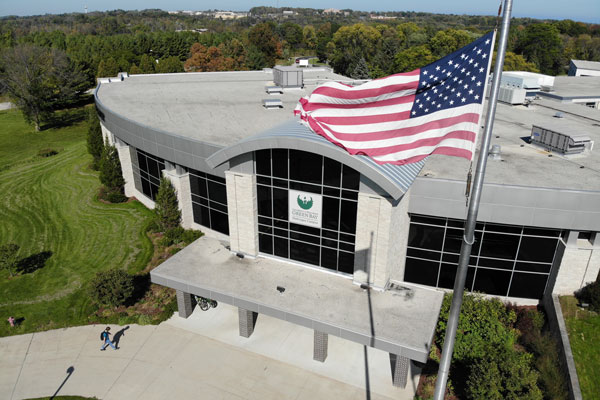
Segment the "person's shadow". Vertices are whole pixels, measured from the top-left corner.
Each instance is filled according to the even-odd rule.
[[[124,334],[125,330],[129,329],[129,326],[126,326],[114,334],[113,339],[113,343],[117,349],[118,347],[119,349],[119,342],[122,336],[124,336]]]

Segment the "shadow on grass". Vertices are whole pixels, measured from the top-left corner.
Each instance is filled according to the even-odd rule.
[[[46,130],[54,128],[60,128],[67,127],[76,123],[83,121],[87,118],[87,114],[85,108],[74,108],[58,111],[53,113],[42,127],[42,130]]]
[[[151,284],[150,275],[149,273],[139,275],[135,275],[133,278],[134,292],[130,298],[127,302],[126,306],[131,306],[135,304],[141,300],[146,294],[150,288]]]
[[[17,263],[16,269],[18,273],[23,274],[31,273],[35,271],[44,267],[48,259],[53,255],[52,251],[42,251],[42,252],[34,254],[24,258],[20,259]]]

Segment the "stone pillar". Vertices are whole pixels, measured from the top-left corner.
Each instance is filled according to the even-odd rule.
[[[192,314],[194,307],[194,300],[191,294],[178,290],[177,289],[176,294],[178,309],[179,316],[183,318],[188,318]]]
[[[354,276],[354,283],[364,284],[381,289],[385,288],[391,278],[402,280],[410,220],[408,214],[408,194],[406,194],[398,201],[375,194],[360,192],[358,199]]]
[[[101,130],[104,143],[108,143],[110,145],[114,145],[115,143],[115,139],[114,134],[107,129],[101,121]]]
[[[567,245],[562,258],[553,291],[553,294],[568,295],[572,295],[574,291],[577,291],[588,283],[595,281],[599,275],[600,269],[600,248],[595,248],[590,245],[586,246],[588,248]]]
[[[241,337],[249,338],[252,334],[254,330],[255,324],[258,314],[258,313],[240,308],[238,308],[239,322],[239,333]]]
[[[181,222],[182,228],[191,229],[194,221],[191,197],[191,186],[188,172],[181,168],[176,168],[174,165],[173,168],[163,170],[163,175],[169,179],[173,185],[176,191],[179,209],[180,209],[182,218]]]
[[[133,196],[138,197],[137,192],[135,185],[135,178],[133,172],[133,168],[132,157],[136,156],[134,149],[125,143],[119,140],[115,140],[115,146],[117,150],[122,171],[122,174],[125,181],[124,189],[126,197],[131,197]]]
[[[326,360],[328,353],[328,334],[314,330],[314,340],[313,359],[317,361],[323,362]]]
[[[231,251],[236,252],[240,252],[246,255],[255,256],[258,254],[258,228],[257,221],[258,215],[257,202],[256,178],[253,174],[225,171],[228,207],[229,233]]]
[[[398,387],[405,388],[407,383],[408,376],[408,372],[410,361],[410,359],[403,357],[397,354],[393,369],[393,386]]]

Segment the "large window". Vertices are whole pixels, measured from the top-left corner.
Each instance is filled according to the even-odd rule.
[[[191,189],[192,203],[194,222],[224,234],[229,235],[229,227],[227,209],[227,200],[225,179],[220,177],[215,176],[191,169],[189,172]]]
[[[133,164],[133,172],[135,180],[135,187],[145,195],[153,200],[155,200],[160,182],[162,172],[165,168],[165,164],[164,160],[136,148],[137,156]]]
[[[561,230],[544,229],[486,223],[477,223],[465,288],[472,291],[477,291],[495,295],[528,298],[540,298],[544,293],[561,234]],[[453,288],[463,234],[464,221],[450,219],[412,215],[409,235],[405,273],[405,281],[445,288]]]
[[[314,265],[352,275],[354,267],[354,251],[358,194],[360,175],[357,171],[338,162],[317,154],[295,150],[278,149],[255,151],[255,171],[257,178],[259,252]],[[288,219],[288,200],[289,189],[322,195],[322,216],[320,228],[291,223]]]

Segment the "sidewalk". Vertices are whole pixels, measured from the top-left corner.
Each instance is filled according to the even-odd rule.
[[[103,399],[244,399],[412,399],[418,375],[414,376],[404,390],[393,387],[388,353],[329,336],[329,356],[323,364],[312,360],[312,330],[260,315],[253,335],[248,339],[238,336],[237,309],[220,303],[218,308],[203,312],[197,309],[188,320],[175,316],[157,326],[131,325],[120,339],[120,349],[101,352],[99,335],[105,326],[83,326],[4,338],[0,338],[0,399],[20,399],[52,395],[61,387],[59,394],[93,396]],[[123,327],[111,326],[114,335]],[[66,373],[72,367],[72,374]]]

